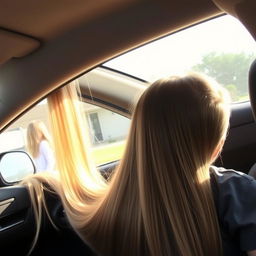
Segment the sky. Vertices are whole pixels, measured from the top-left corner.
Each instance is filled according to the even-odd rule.
[[[200,24],[176,33],[127,53],[103,64],[109,67],[116,69],[151,82],[161,77],[183,73],[190,70],[192,66],[199,63],[204,55],[213,51],[221,53],[223,52],[234,53],[244,52],[256,54],[256,46],[255,42],[251,36],[240,22],[234,18],[226,15]]]

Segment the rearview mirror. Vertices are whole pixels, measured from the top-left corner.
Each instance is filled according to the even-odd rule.
[[[11,184],[20,181],[30,174],[34,174],[35,172],[35,168],[32,160],[28,154],[26,152],[22,151],[12,151],[8,152],[5,152],[0,154],[0,176],[2,180],[3,183]]]

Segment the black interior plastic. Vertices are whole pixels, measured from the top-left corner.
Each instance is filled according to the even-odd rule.
[[[256,59],[251,65],[249,72],[249,93],[251,105],[252,110],[255,121],[256,119]]]

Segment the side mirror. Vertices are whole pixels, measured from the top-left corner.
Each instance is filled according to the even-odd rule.
[[[26,152],[22,151],[11,151],[9,152],[5,152],[0,154],[0,173],[1,183],[8,185],[15,183],[22,180],[23,179],[27,176],[35,173],[35,168],[32,160],[28,154]]]

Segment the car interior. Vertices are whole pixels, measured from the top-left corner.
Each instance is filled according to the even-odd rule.
[[[231,115],[228,135],[222,152],[214,165],[237,170],[247,174],[256,161],[256,75],[255,48],[256,31],[255,20],[256,0],[122,0],[106,0],[90,1],[74,0],[52,1],[48,0],[40,1],[25,0],[21,1],[0,0],[0,146],[0,251],[7,255],[94,255],[93,251],[84,243],[70,226],[66,218],[60,200],[55,194],[46,193],[47,205],[53,225],[45,212],[38,240],[34,248],[30,251],[35,235],[35,222],[28,192],[25,187],[17,183],[21,179],[4,179],[3,164],[7,151],[13,153],[12,164],[18,170],[19,163],[17,154],[24,154],[24,144],[18,144],[20,127],[27,122],[27,116],[41,118],[39,108],[44,108],[44,99],[53,92],[77,78],[80,82],[81,100],[89,110],[88,121],[94,132],[93,139],[97,154],[106,141],[116,142],[109,130],[112,126],[97,128],[100,118],[112,118],[109,123],[122,122],[122,126],[117,126],[123,133],[119,131],[115,151],[120,150],[116,157],[96,161],[99,171],[108,179],[118,163],[124,146],[119,140],[125,140],[128,130],[133,107],[143,92],[150,84],[151,80],[116,68],[121,62],[115,61],[119,55],[130,52],[158,39],[177,34],[182,31],[218,17],[233,16],[250,35],[254,45],[250,70],[246,71],[244,77],[248,87],[248,96],[231,104]],[[192,43],[188,41],[183,42],[189,53]],[[36,171],[34,166],[26,166],[27,173]],[[177,53],[188,58],[182,46]],[[131,68],[137,69],[135,62],[131,59]],[[105,109],[109,113],[102,114],[100,109]],[[216,37],[216,44],[221,39]],[[12,139],[17,146],[12,146]],[[172,68],[167,71],[172,74]],[[242,63],[238,62],[238,69]],[[201,37],[194,40],[200,41]],[[122,62],[127,62],[127,58]]]

